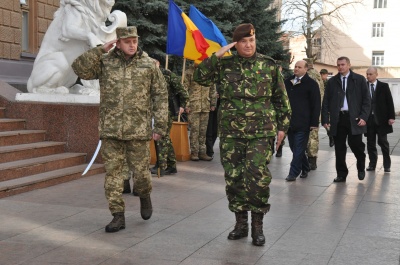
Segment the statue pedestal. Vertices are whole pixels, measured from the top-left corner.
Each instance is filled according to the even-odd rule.
[[[73,94],[51,94],[29,93],[17,93],[15,99],[16,101],[21,102],[41,102],[49,104],[55,103],[60,104],[76,103],[81,104],[100,104],[100,96],[93,96]]]

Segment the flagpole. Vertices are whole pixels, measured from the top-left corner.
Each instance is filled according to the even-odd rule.
[[[165,65],[165,69],[168,69],[168,54],[166,54],[166,60]]]
[[[181,80],[181,84],[185,83],[184,82],[184,78],[185,68],[186,62],[186,58],[184,58],[183,63],[182,75]]]

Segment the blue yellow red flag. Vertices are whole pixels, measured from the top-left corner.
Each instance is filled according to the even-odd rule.
[[[207,55],[210,56],[217,51],[222,47],[228,45],[223,35],[216,25],[208,18],[201,13],[197,8],[190,4],[189,17],[201,32],[206,40],[210,46],[207,50]]]
[[[207,50],[210,46],[203,36],[201,32],[186,14],[171,0],[169,2],[168,26],[167,39],[167,54],[171,54],[181,56],[188,59],[196,61],[201,61],[208,57]]]

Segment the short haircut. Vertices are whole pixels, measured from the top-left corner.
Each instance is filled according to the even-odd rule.
[[[342,56],[338,58],[337,61],[342,60],[346,60],[347,63],[350,64],[350,59],[348,57]]]

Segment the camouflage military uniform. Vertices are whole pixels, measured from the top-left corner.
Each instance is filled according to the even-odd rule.
[[[319,135],[318,137],[319,128],[316,129],[311,131],[310,134],[308,143],[307,148],[307,155],[310,159],[310,157],[315,158],[318,156],[319,144]],[[323,81],[319,72],[312,68],[309,68],[307,72],[308,76],[317,82],[320,90],[321,98],[321,103],[324,93],[324,85]]]
[[[180,107],[185,108],[189,97],[187,92],[177,76],[172,72],[166,69],[162,68],[161,69],[167,84],[168,93],[169,109],[168,127],[165,136],[160,140],[156,141],[158,151],[157,158],[157,164],[160,168],[164,170],[167,168],[176,168],[176,158],[172,143],[170,136],[170,132],[173,120],[178,114],[175,109],[174,104],[179,103]],[[178,94],[179,98],[179,102],[174,102],[175,98]]]
[[[185,73],[184,83],[188,90],[189,96],[189,102],[187,106],[190,110],[188,117],[189,121],[190,129],[190,144],[191,154],[194,154],[196,156],[200,154],[206,154],[206,134],[208,123],[210,108],[212,107],[216,107],[216,91],[214,85],[203,86],[199,84],[193,80],[194,66],[190,66]]]
[[[268,199],[270,194],[269,187],[272,177],[266,163],[271,158],[273,141],[277,131],[287,131],[289,124],[291,111],[288,98],[282,77],[274,60],[266,56],[255,53],[251,58],[244,58],[236,54],[218,59],[215,54],[203,61],[195,71],[194,80],[202,84],[208,84],[210,80],[220,80],[220,90],[219,125],[218,132],[220,139],[221,161],[225,172],[226,190],[230,210],[234,212],[249,211],[256,213],[265,213],[269,211]]]
[[[100,46],[86,52],[77,58],[71,66],[79,77],[86,80],[99,79],[100,85],[99,135],[103,142],[101,150],[106,172],[104,187],[111,214],[123,212],[125,207],[122,195],[124,178],[123,165],[126,159],[130,168],[135,172],[134,183],[135,189],[142,198],[149,195],[152,189],[150,173],[148,169],[150,157],[149,143],[153,132],[165,136],[168,115],[167,111],[168,106],[166,85],[161,72],[155,65],[155,61],[139,49],[132,58],[126,59],[124,53],[116,48],[105,54]],[[154,117],[154,127],[152,130],[152,117]]]

